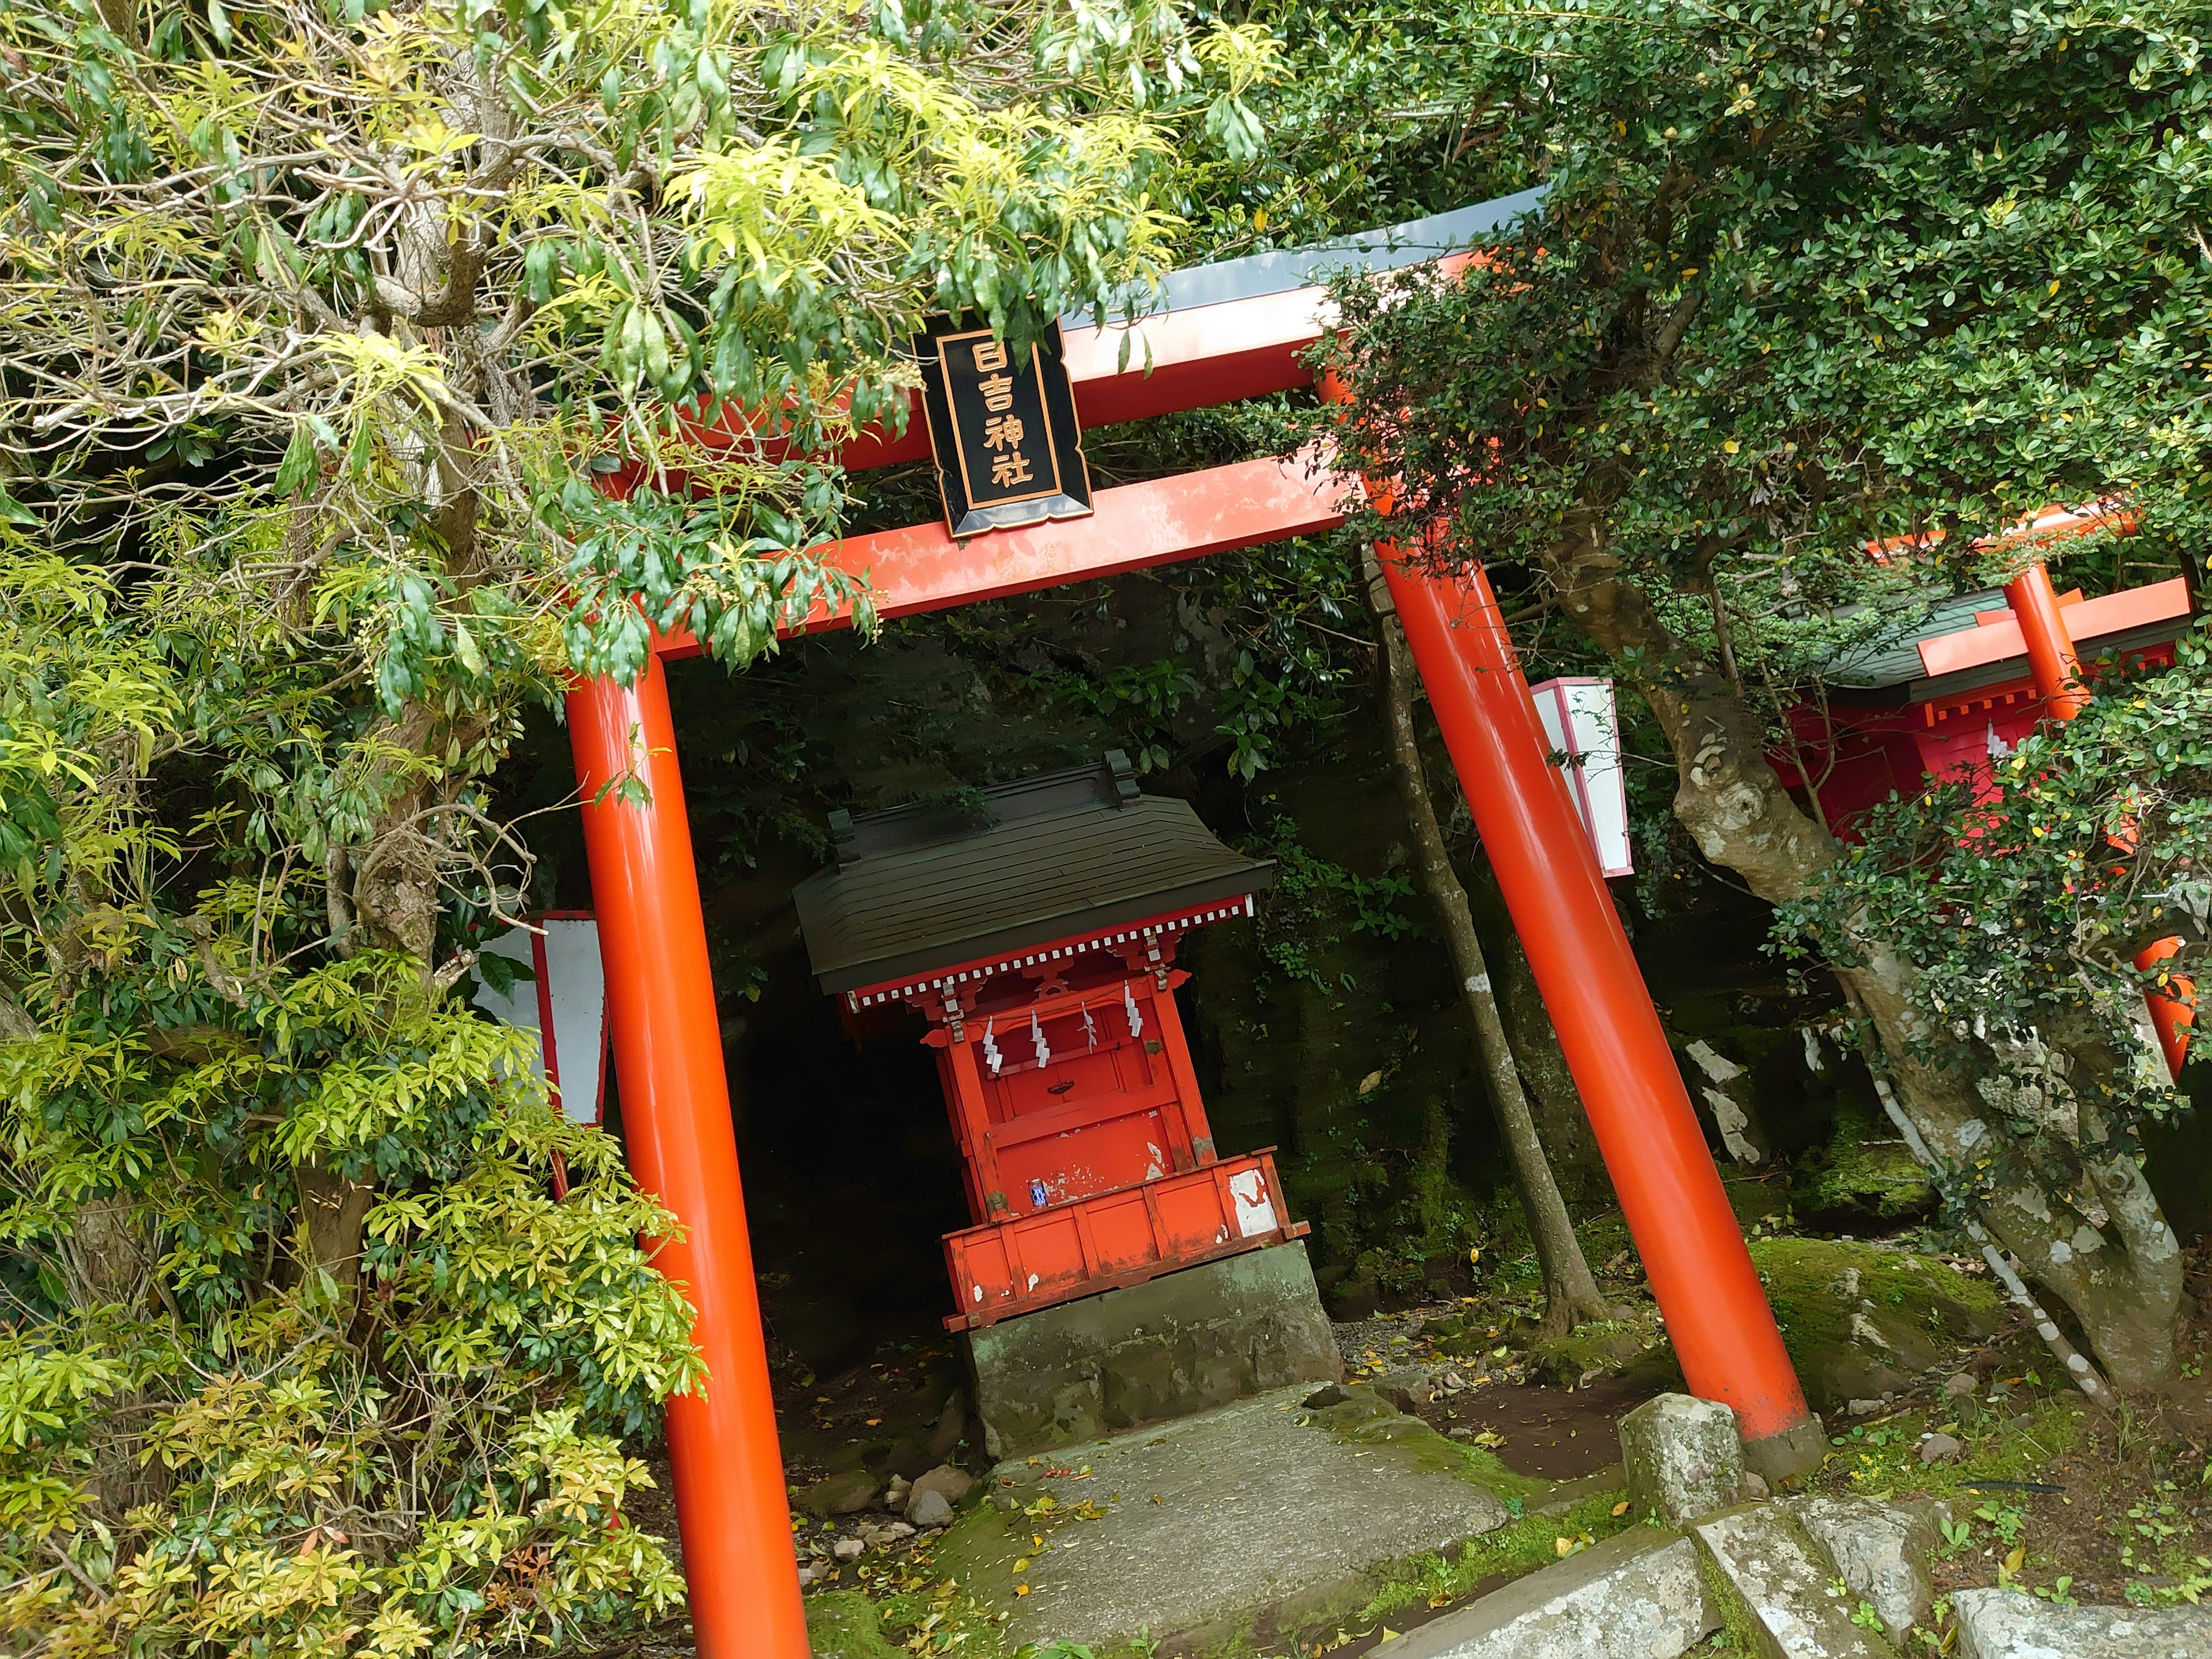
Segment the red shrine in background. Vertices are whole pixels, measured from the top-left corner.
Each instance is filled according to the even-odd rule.
[[[1993,780],[1992,768],[2050,714],[2046,694],[2031,665],[2031,641],[2006,590],[1986,589],[1941,599],[1917,628],[1826,664],[1825,702],[1800,703],[1789,715],[1796,745],[1771,751],[1769,761],[1793,790],[1816,790],[1826,822],[1848,839],[1858,817],[1887,798],[1917,794],[1929,781]],[[2137,667],[2170,665],[2175,642],[2194,623],[2191,583],[2179,577],[2086,599],[2080,589],[2052,596],[2066,639],[2085,661]],[[1999,542],[2049,541],[2130,527],[2124,514],[2105,506],[2050,508],[2000,538]],[[1872,550],[1883,563],[1900,556],[1900,544]]]
[[[944,1240],[956,1307],[946,1327],[964,1330],[1304,1235],[1284,1211],[1271,1148],[1225,1158],[1218,1156],[1173,992],[1190,977],[1173,959],[1190,929],[1251,915],[1273,871],[1221,845],[1182,801],[1143,795],[1118,750],[1098,764],[993,787],[964,807],[911,806],[833,821],[838,860],[793,893],[817,976],[857,1036],[891,1027],[895,1012],[923,1015],[962,1161],[971,1225]]]

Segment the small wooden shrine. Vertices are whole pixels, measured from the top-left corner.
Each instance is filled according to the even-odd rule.
[[[1125,756],[1111,751],[1102,763],[991,787],[969,802],[831,817],[837,861],[795,889],[794,898],[817,981],[854,1024],[901,1008],[925,1017],[963,1169],[972,1225],[944,1239],[957,1308],[945,1324],[961,1331],[1299,1237],[1308,1230],[1285,1214],[1270,1149],[1223,1158],[1216,1152],[1173,992],[1189,977],[1174,959],[1190,929],[1250,915],[1273,869],[1222,845],[1183,801],[1141,794]]]
[[[2021,629],[2001,590],[1981,590],[1945,600],[1910,635],[1826,666],[1827,692],[1822,705],[1802,704],[1790,713],[1796,744],[1768,756],[1786,784],[1802,791],[1812,777],[1829,822],[1848,837],[1856,818],[1893,793],[1908,796],[1924,787],[1924,780],[1990,779],[1992,766],[2034,729],[2043,716],[2043,700],[2033,682]],[[2157,666],[2172,661],[2174,642],[2193,622],[2190,582],[2175,579],[2085,599],[2078,590],[2058,596],[2067,629],[2086,666],[2100,660]]]

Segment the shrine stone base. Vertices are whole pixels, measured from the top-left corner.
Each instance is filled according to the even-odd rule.
[[[1091,1441],[1291,1385],[1341,1380],[1341,1360],[1319,1297],[1304,1241],[1293,1241],[1195,1266],[1143,1283],[1005,1320],[966,1334],[963,1345],[988,1454],[998,1460]]]

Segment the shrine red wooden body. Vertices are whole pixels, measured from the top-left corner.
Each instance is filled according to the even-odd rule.
[[[1832,665],[1827,696],[1822,704],[1799,703],[1788,715],[1796,743],[1769,754],[1778,775],[1794,788],[1816,787],[1827,821],[1846,839],[1855,836],[1856,819],[1893,794],[1909,797],[1931,779],[1993,787],[1993,765],[2033,730],[2047,714],[2047,697],[2030,672],[2021,624],[1999,593],[1983,590],[1939,605],[1921,631],[1862,661]],[[2193,610],[2188,580],[2178,578],[2086,599],[2077,591],[2057,597],[2063,620],[2084,659],[2136,666],[2165,665],[2172,659],[2173,641],[2191,627]]]
[[[947,1328],[966,1329],[1304,1234],[1287,1215],[1269,1147],[1224,1159],[1218,1155],[1174,992],[1189,975],[1173,959],[1190,929],[1251,916],[1273,871],[1216,842],[1183,803],[1142,796],[1120,755],[1103,763],[988,790],[982,820],[908,809],[839,823],[840,860],[795,894],[818,976],[853,1021],[879,1030],[883,1011],[900,1004],[924,1016],[962,1164],[971,1225],[944,1240],[955,1304]],[[871,963],[902,967],[897,977],[870,978]]]

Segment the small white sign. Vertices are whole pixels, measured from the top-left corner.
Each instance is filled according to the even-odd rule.
[[[510,929],[481,946],[480,955],[505,957],[532,971],[535,981],[518,980],[506,994],[495,993],[477,973],[473,1002],[502,1023],[535,1032],[540,1039],[532,1067],[565,1115],[577,1123],[597,1124],[602,1118],[606,1034],[605,979],[596,921],[587,912],[552,912],[532,919],[532,927]]]
[[[1249,1237],[1278,1230],[1279,1224],[1260,1170],[1248,1170],[1230,1176],[1228,1185],[1234,1204],[1240,1236]]]
[[[1553,752],[1565,755],[1565,776],[1603,875],[1609,878],[1633,873],[1613,687],[1609,678],[1565,676],[1533,685],[1529,689]]]

